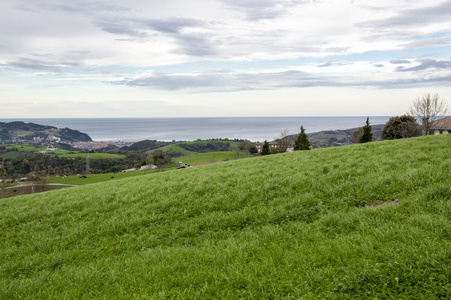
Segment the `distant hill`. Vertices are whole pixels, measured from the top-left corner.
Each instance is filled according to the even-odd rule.
[[[87,134],[79,131],[68,128],[64,128],[60,129],[56,127],[47,125],[42,125],[34,123],[26,123],[22,121],[15,121],[13,122],[0,122],[0,143],[17,142],[23,141],[28,142],[30,141],[56,143],[61,142],[70,142],[81,141],[85,142],[92,141],[91,137]]]
[[[143,152],[152,150],[171,144],[171,143],[166,142],[162,142],[154,140],[145,140],[134,143],[130,146],[125,146],[121,148],[118,149],[118,151],[139,151]]]
[[[308,134],[309,139],[316,147],[333,146],[352,144],[351,140],[352,134],[359,128],[350,128],[352,129],[336,130],[328,130],[316,132]],[[372,131],[374,140],[380,140],[381,132],[385,124],[378,124],[376,125],[372,125]],[[295,134],[293,140],[296,136]]]

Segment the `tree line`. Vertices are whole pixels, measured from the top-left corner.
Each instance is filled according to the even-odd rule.
[[[0,178],[20,178],[31,172],[35,172],[41,176],[68,175],[81,174],[86,172],[86,159],[79,157],[67,158],[65,157],[51,156],[44,154],[30,154],[24,157],[8,158],[4,158],[0,165],[4,165],[0,170]],[[90,159],[89,169],[89,173],[102,173],[113,172],[132,167],[146,159],[146,154],[138,152],[127,152],[123,158],[105,159]]]
[[[401,116],[394,116],[389,119],[382,130],[381,135],[381,140],[389,140],[415,137],[423,135],[429,135],[430,133],[433,122],[448,114],[448,106],[446,100],[440,98],[439,94],[432,95],[428,93],[421,97],[419,97],[415,100],[408,113]],[[366,125],[356,130],[353,134],[352,141],[354,142],[365,143],[373,140],[369,118],[367,118]],[[417,121],[417,119],[421,121],[420,125]]]

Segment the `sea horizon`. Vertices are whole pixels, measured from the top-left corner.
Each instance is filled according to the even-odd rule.
[[[287,130],[289,135],[299,133],[301,124],[305,129],[307,133],[329,130],[341,130],[361,127],[365,125],[366,118],[368,117],[372,125],[385,124],[391,116],[308,116],[306,117],[174,117],[170,117],[96,118],[1,118],[0,122],[6,122],[21,121],[53,126],[60,128],[69,128],[86,133],[95,141],[130,141],[135,142],[148,139],[162,141],[188,141],[220,138],[237,139],[245,139],[254,142],[274,139],[280,136],[281,132]]]

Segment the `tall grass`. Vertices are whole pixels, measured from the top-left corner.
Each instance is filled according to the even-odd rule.
[[[448,299],[451,294],[451,154],[451,136],[444,135],[282,154],[154,174],[39,194],[0,200],[0,298],[60,299],[65,298],[104,298],[108,299],[153,298],[201,299],[220,298],[276,299],[280,298],[321,299]]]

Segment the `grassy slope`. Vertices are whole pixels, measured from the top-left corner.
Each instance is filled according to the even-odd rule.
[[[174,161],[181,161],[184,163],[192,165],[207,163],[212,162],[219,162],[227,160],[232,160],[247,157],[246,153],[241,152],[231,151],[219,151],[217,152],[213,152],[201,153],[193,154],[182,157],[174,158]]]
[[[0,298],[124,298],[249,298],[360,299],[370,297],[405,299],[447,299],[451,294],[451,134],[276,155],[155,174],[34,195],[0,200]],[[377,203],[388,203],[381,206],[372,206]]]
[[[107,173],[103,174],[94,174],[84,175],[87,177],[85,178],[80,175],[67,176],[65,177],[61,176],[55,177],[57,176],[45,178],[47,183],[69,184],[78,185],[83,185],[102,182],[109,181],[116,181],[120,179],[139,176],[156,173],[162,171],[158,169],[149,170],[128,172]],[[174,169],[177,167],[172,167],[170,168]]]

